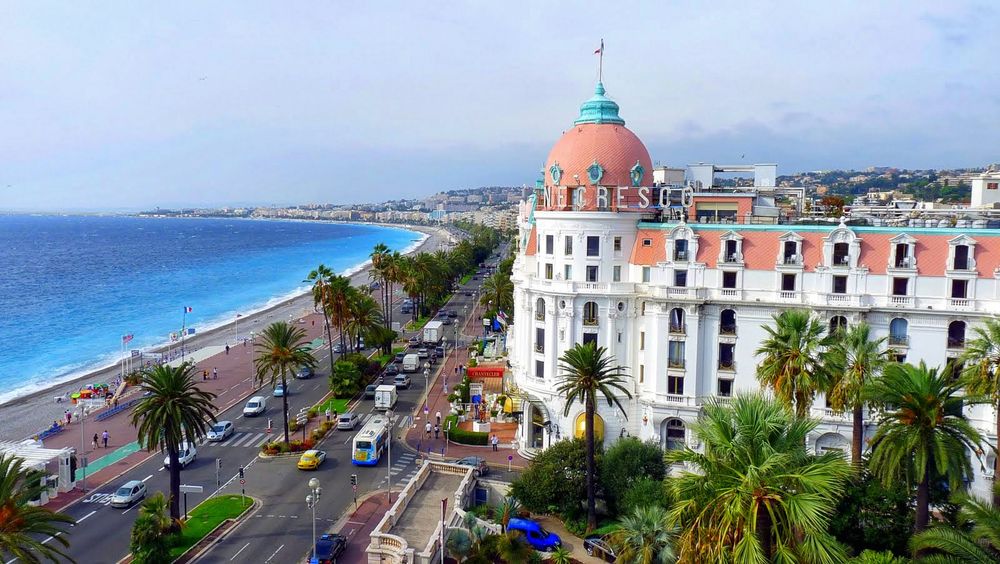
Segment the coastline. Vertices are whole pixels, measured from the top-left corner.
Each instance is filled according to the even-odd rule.
[[[20,439],[30,437],[53,421],[60,418],[64,410],[70,407],[68,402],[56,403],[54,397],[76,392],[88,383],[113,381],[118,375],[119,363],[89,370],[64,381],[56,382],[3,401],[0,405],[0,429],[4,429],[2,439]],[[268,323],[280,319],[297,319],[313,312],[313,301],[308,289],[299,293],[283,297],[250,313],[242,315],[239,320],[241,335],[245,326],[249,332],[264,326]],[[189,353],[205,347],[232,344],[234,320],[219,322],[201,330],[184,343]],[[385,226],[406,229],[425,235],[422,240],[412,245],[404,254],[410,254],[433,248],[438,244],[449,239],[447,232],[435,227],[395,224]],[[366,261],[347,269],[344,274],[355,285],[369,281],[370,261]],[[144,349],[148,352],[163,352],[171,345],[165,343]]]

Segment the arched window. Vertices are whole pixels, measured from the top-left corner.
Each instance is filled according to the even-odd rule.
[[[661,425],[661,439],[663,448],[670,450],[677,450],[685,448],[685,426],[682,420],[676,418],[664,419]]]
[[[889,345],[904,346],[908,345],[908,321],[902,318],[895,318],[890,322],[889,331]]]
[[[952,321],[948,327],[948,333],[947,344],[948,348],[964,348],[965,346],[966,323],[963,321]]]
[[[831,334],[835,333],[839,331],[846,331],[847,327],[847,322],[846,317],[842,316],[835,316],[830,319],[829,333]]]
[[[581,439],[585,438],[586,428],[586,415],[584,411],[576,417],[574,424],[574,436]],[[595,413],[594,416],[594,432],[595,442],[599,442],[603,440],[604,434],[604,423],[603,419],[599,414]]]
[[[736,335],[736,314],[734,310],[730,309],[726,309],[721,312],[720,319],[720,334],[725,335]]]
[[[683,309],[679,308],[673,308],[670,312],[670,318],[669,332],[681,334],[685,333],[685,324],[684,322],[685,318]]]
[[[545,300],[542,298],[537,298],[535,306],[535,320],[545,320]]]
[[[583,312],[583,325],[598,325],[598,308],[597,303],[592,301],[584,303]]]

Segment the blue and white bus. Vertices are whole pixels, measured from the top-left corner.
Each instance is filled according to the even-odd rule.
[[[378,464],[388,439],[388,430],[386,426],[386,418],[381,415],[376,415],[369,420],[353,439],[352,452],[352,464],[363,466],[373,466]]]

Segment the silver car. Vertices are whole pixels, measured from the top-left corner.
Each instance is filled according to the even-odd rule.
[[[139,480],[132,480],[121,486],[112,496],[110,503],[111,507],[129,507],[135,503],[145,498],[147,493],[146,484]]]
[[[356,413],[350,412],[339,415],[337,423],[337,430],[354,430],[360,422],[359,416]]]
[[[219,421],[215,424],[214,424],[206,434],[207,440],[212,442],[223,441],[234,433],[234,424],[230,421]]]

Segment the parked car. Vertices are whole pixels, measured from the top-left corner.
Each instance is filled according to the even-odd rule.
[[[375,395],[375,391],[379,384],[370,384],[366,386],[364,393],[364,399],[374,399]]]
[[[524,537],[531,547],[540,551],[552,551],[557,547],[561,546],[561,541],[558,535],[547,531],[538,523],[530,519],[518,518],[511,518],[508,523],[507,530],[519,531]]]
[[[400,374],[394,377],[394,381],[395,387],[398,389],[402,388],[409,389],[411,385],[411,377],[407,374]]]
[[[486,475],[489,473],[490,469],[485,459],[475,456],[469,456],[453,461],[457,464],[474,468],[473,475],[477,477]]]
[[[384,374],[390,376],[394,376],[400,372],[398,364],[392,363],[387,365],[384,371]]]
[[[289,392],[282,383],[278,383],[274,389],[273,394],[274,397],[284,397]]]
[[[315,373],[313,368],[309,366],[305,365],[299,368],[296,373],[295,377],[299,379],[307,379],[312,377]]]
[[[254,396],[246,403],[243,412],[244,417],[253,417],[262,414],[266,411],[267,403],[266,397],[260,396]]]
[[[354,430],[360,422],[360,417],[355,412],[347,412],[339,415],[337,423],[337,430]]]
[[[346,537],[339,534],[324,534],[316,541],[315,550],[315,557],[319,564],[332,564],[346,551],[347,541]]]
[[[323,451],[313,449],[305,451],[301,456],[297,464],[298,469],[307,470],[314,470],[318,468],[326,458],[326,453]]]
[[[145,483],[139,480],[132,480],[122,485],[112,496],[110,503],[111,506],[120,508],[129,507],[135,503],[142,500],[146,497],[147,491]]]
[[[426,359],[429,355],[428,350],[427,348],[419,348],[417,354],[418,354],[418,358],[422,359]]]
[[[234,426],[232,422],[223,420],[224,421],[217,421],[209,430],[206,434],[207,440],[212,442],[223,441],[234,433]]]
[[[613,549],[607,541],[603,537],[597,536],[589,536],[584,541],[583,545],[588,555],[600,558],[608,562],[615,562],[616,555]]]
[[[178,460],[179,464],[182,469],[184,468],[196,459],[197,454],[197,450],[194,444],[190,444],[186,442],[179,444]],[[163,465],[166,469],[170,467],[169,455],[163,459]]]

